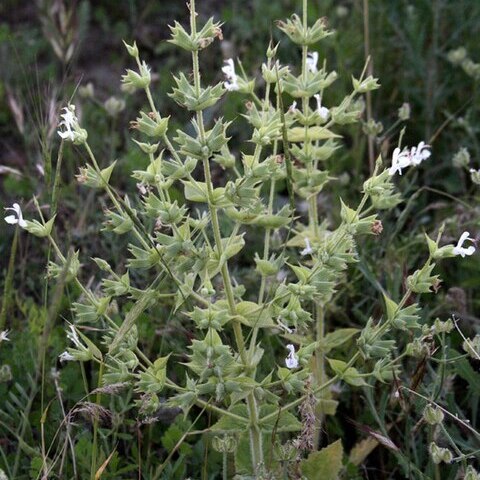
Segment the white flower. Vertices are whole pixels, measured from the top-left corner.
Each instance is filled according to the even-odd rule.
[[[224,83],[226,90],[230,91],[234,91],[239,90],[238,78],[235,72],[235,68],[233,59],[229,59],[225,61],[226,66],[222,67],[222,71],[227,79]]]
[[[15,213],[4,218],[5,222],[12,225],[17,224],[22,228],[26,228],[27,224],[27,222],[23,219],[23,215],[20,207],[18,203],[14,203],[12,207],[8,207],[4,209],[7,210],[13,210]]]
[[[288,110],[290,112],[294,112],[297,108],[297,102],[295,101],[293,101]]]
[[[305,238],[305,240],[306,248],[301,251],[300,254],[303,256],[314,253],[313,252],[313,250],[311,246],[310,242],[308,238]]]
[[[418,166],[423,161],[427,159],[431,156],[430,146],[421,141],[417,146],[410,149],[404,149],[402,152],[398,147],[394,150],[392,158],[392,165],[389,169],[389,173],[392,177],[396,173],[402,174],[402,169],[411,166]]]
[[[294,333],[294,330],[290,328],[282,322],[279,320],[277,320],[278,326],[282,328],[281,329],[290,334]]]
[[[474,239],[470,238],[469,237],[469,232],[464,232],[461,236],[456,246],[454,247],[453,252],[455,255],[459,255],[463,258],[466,256],[470,256],[475,252],[475,248],[474,246],[470,246],[467,248],[463,248],[463,243],[467,240],[474,241]]]
[[[317,112],[322,120],[325,121],[328,119],[330,113],[328,108],[322,106],[321,102],[321,98],[319,94],[315,94],[314,96],[316,100],[317,104]]]
[[[316,52],[309,52],[307,55],[306,64],[308,72],[309,71],[312,73],[317,73],[318,71],[317,65],[318,61],[318,52],[314,51]]]
[[[71,354],[66,351],[64,351],[60,356],[59,354],[59,358],[61,362],[67,361],[71,361],[75,359],[74,358]]]
[[[295,348],[293,344],[289,344],[285,347],[289,350],[289,353],[285,360],[286,367],[290,369],[298,368],[299,363],[298,361],[298,357],[295,352]]]
[[[60,115],[63,120],[59,123],[58,127],[65,127],[65,131],[59,130],[57,132],[60,137],[65,140],[69,140],[73,142],[75,139],[75,132],[72,130],[78,122],[78,121],[74,113],[75,109],[75,105],[70,105],[62,109],[66,112]]]
[[[410,154],[408,149],[401,151],[398,147],[393,151],[392,161],[392,165],[389,169],[389,173],[392,177],[396,173],[402,174],[402,169],[407,167],[411,165],[410,160]]]
[[[0,343],[4,341],[10,341],[10,338],[9,340],[8,335],[9,331],[7,330],[0,332]]]
[[[81,343],[77,333],[74,326],[71,323],[69,326],[70,330],[71,331],[67,332],[67,338],[69,338],[74,344],[77,348],[83,348],[83,346]]]
[[[415,166],[420,164],[423,161],[427,159],[431,156],[430,146],[421,141],[417,147],[412,147],[410,154],[411,160],[411,164]]]
[[[63,108],[64,113],[60,115],[62,119],[57,126],[65,128],[57,131],[58,135],[64,140],[68,140],[76,144],[80,144],[85,143],[88,137],[88,132],[80,127],[78,119],[75,114],[75,105],[69,104],[67,107]]]

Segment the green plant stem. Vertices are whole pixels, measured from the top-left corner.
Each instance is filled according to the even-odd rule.
[[[225,450],[222,454],[222,476],[223,480],[228,480],[228,454]]]
[[[7,273],[5,279],[2,306],[0,314],[0,330],[4,330],[6,325],[6,321],[8,310],[13,293],[12,289],[14,272],[15,270],[15,262],[18,243],[19,235],[19,228],[20,227],[16,226],[11,248],[9,260]]]
[[[97,412],[94,417],[93,434],[92,452],[91,463],[91,480],[96,480],[97,462],[97,454],[98,430],[99,416]],[[100,388],[102,383],[103,370],[104,366],[103,362],[100,362],[98,377],[98,388]],[[100,406],[101,400],[101,396],[100,392],[97,392],[96,397],[95,403]]]
[[[316,339],[318,346],[315,352],[314,377],[315,382],[314,387],[325,384],[325,358],[322,347],[325,334],[325,318],[323,305],[319,302],[315,300],[314,304],[316,324]],[[318,194],[313,194],[308,199],[308,209],[309,225],[314,237],[318,242],[319,230],[319,225],[317,201]],[[314,445],[318,445],[320,440],[320,434],[322,429],[323,415],[321,412],[317,412],[316,419]],[[307,64],[308,46],[304,45],[302,48],[302,75],[305,82],[308,75]],[[305,126],[305,139],[304,141],[306,158],[309,158],[309,153],[311,149],[311,141],[308,136],[308,125],[306,121]],[[308,27],[308,0],[303,0],[303,27],[306,31]],[[304,115],[308,115],[309,108],[309,97],[307,96],[302,98],[302,106]],[[314,164],[313,158],[306,164],[309,176],[313,174]]]
[[[208,199],[208,203],[217,254],[222,264],[221,269],[221,273],[228,304],[231,315],[236,317],[236,308],[234,296],[227,260],[223,258],[224,255],[217,211],[216,207],[213,203],[213,184],[210,169],[209,158],[203,157],[203,163]],[[259,466],[263,464],[263,449],[262,434],[258,424],[259,420],[257,403],[252,391],[247,398],[247,406],[250,422],[249,429],[251,460],[254,473]],[[241,325],[237,320],[233,320],[233,328],[235,339],[240,356],[244,364],[246,369],[248,369],[248,359]],[[200,76],[198,51],[193,51],[192,55],[194,86],[198,96],[200,93]],[[195,0],[190,0],[190,24],[193,35],[196,33],[196,19]],[[202,111],[198,111],[196,116],[202,143],[205,141],[205,135]]]
[[[264,236],[264,245],[263,260],[268,261],[270,246],[270,237],[272,228],[266,228]],[[269,202],[268,200],[267,214],[270,215],[273,213],[273,207],[276,181],[274,177],[270,183]],[[259,327],[255,326],[252,331],[250,342],[250,356],[253,357],[256,343],[259,331]],[[262,274],[258,300],[258,304],[262,305],[264,298],[267,277]],[[270,105],[269,99],[271,84],[267,83],[264,100],[262,106],[262,110],[265,111]],[[254,154],[254,165],[258,161],[261,154],[262,148],[261,144],[257,144]],[[272,155],[276,156],[278,147],[278,142],[276,139],[274,142]],[[269,69],[271,65],[271,60],[269,57],[268,62]],[[279,101],[277,96],[277,108],[279,108]]]
[[[363,0],[363,10],[364,32],[364,52],[366,62],[370,57],[370,36],[369,13],[369,0]],[[370,134],[368,134],[368,155],[370,174],[374,169],[374,137]],[[372,118],[372,106],[371,91],[366,91],[366,118],[368,123]],[[367,75],[373,75],[373,65],[372,61],[368,61],[368,71]]]

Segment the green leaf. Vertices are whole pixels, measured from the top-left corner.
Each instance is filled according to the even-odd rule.
[[[266,404],[260,407],[260,415],[259,426],[262,432],[268,433],[275,432],[289,432],[302,430],[302,425],[294,415],[286,411],[281,412],[278,416],[279,406]],[[271,414],[275,414],[275,416],[268,420],[263,419]]]
[[[152,290],[147,290],[139,297],[135,304],[127,314],[123,323],[118,331],[109,347],[109,354],[112,354],[120,344],[123,339],[135,323],[137,319],[149,305],[155,296],[155,292]]]
[[[185,187],[184,194],[186,199],[195,202],[204,203],[208,203],[208,194],[207,187],[206,183],[202,182],[197,182],[185,181],[181,180]],[[221,187],[213,189],[212,196],[212,204],[218,207],[223,207],[230,206],[231,202],[226,199],[225,194],[225,188]]]
[[[307,480],[337,480],[342,466],[343,448],[340,440],[337,441],[318,451],[310,454],[307,459],[303,460],[301,463],[301,471]]]
[[[360,373],[356,368],[352,367],[347,367],[347,363],[343,361],[339,360],[331,359],[327,359],[332,370],[343,380],[347,383],[356,386],[364,386],[368,385],[363,378]]]
[[[342,376],[347,367],[347,366],[346,362],[339,360],[331,359],[327,359],[329,363],[330,366],[336,375]]]
[[[480,395],[480,374],[474,370],[469,361],[463,358],[454,362],[455,370],[459,376],[465,380],[468,384],[468,388],[476,395]],[[452,350],[451,349],[450,354],[453,358],[453,353],[456,352],[458,357],[459,353]]]
[[[243,324],[252,328],[263,328],[274,327],[275,325],[271,317],[268,307],[262,306],[256,303],[247,301],[242,301],[236,305],[237,316],[236,318]]]
[[[305,135],[305,127],[296,127],[292,128],[287,131],[288,139],[289,142],[304,142],[306,136],[310,141],[323,140],[333,138],[338,138],[342,136],[336,134],[329,130],[323,127],[318,126],[314,126],[307,129],[307,135]]]
[[[327,334],[324,338],[320,343],[320,347],[324,353],[327,353],[336,348],[337,348],[347,342],[361,330],[354,328],[345,328],[343,329],[338,329],[333,332]]]
[[[226,432],[244,432],[246,429],[249,422],[248,413],[246,405],[236,405],[229,409],[230,412],[241,418],[234,418],[227,415],[223,415],[211,428],[212,431],[219,432],[217,431]]]

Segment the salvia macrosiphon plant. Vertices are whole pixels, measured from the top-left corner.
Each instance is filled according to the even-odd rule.
[[[48,276],[75,283],[83,294],[73,305],[75,323],[65,326],[71,345],[60,357],[61,361],[98,363],[100,386],[133,388],[140,417],[150,422],[160,407],[179,407],[187,416],[200,413],[214,420],[207,434],[214,449],[223,455],[223,478],[336,478],[345,466],[342,442],[322,437],[323,426],[338,410],[333,388],[355,389],[390,382],[397,402],[408,393],[396,382],[406,356],[422,357],[432,336],[448,334],[455,326],[451,319],[427,325],[421,321],[421,296],[439,288],[440,280],[434,269],[440,260],[473,255],[469,232],[458,233],[458,244],[444,245],[440,234],[433,239],[426,235],[424,263],[408,276],[402,298],[393,298],[385,291],[382,316],[369,319],[362,328],[337,328],[325,315],[338,287],[356,264],[364,235],[382,235],[381,214],[403,202],[394,180],[406,169],[428,161],[433,151],[422,141],[409,149],[398,144],[387,162],[379,157],[354,206],[340,200],[339,224],[331,225],[318,216],[318,202],[321,191],[332,180],[327,169],[343,145],[339,127],[359,122],[363,109],[363,96],[381,86],[365,69],[352,77],[351,92],[336,106],[324,102],[324,91],[335,87],[336,74],[319,57],[318,44],[333,34],[324,18],[309,23],[305,0],[302,13],[276,25],[301,52],[301,65],[290,67],[280,63],[281,45],[269,45],[261,71],[262,89],[230,58],[221,69],[225,80],[213,86],[202,82],[200,59],[203,51],[222,37],[221,24],[211,19],[199,26],[194,0],[190,0],[190,26],[172,25],[170,43],[191,53],[191,71],[174,76],[175,86],[168,96],[191,115],[191,129],[172,131],[170,117],[164,116],[155,105],[150,68],[142,59],[136,44],[125,44],[135,66],[122,77],[124,88],[144,94],[148,106],[131,124],[135,143],[148,160],[147,168],[131,172],[139,192],[136,198],[119,195],[110,181],[116,162],[102,169],[88,142],[90,133],[82,127],[73,102],[62,110],[58,133],[66,149],[71,142],[84,150],[88,161],[76,177],[83,186],[97,190],[108,197],[104,229],[129,238],[127,264],[113,267],[103,258],[93,258],[103,278],[98,289],[82,283],[82,261],[87,262],[88,252],[63,252],[52,234],[56,217],[46,218],[38,207],[39,220],[26,220],[18,203],[4,220],[50,242],[55,254],[48,266]],[[172,354],[152,359],[142,351],[136,323],[160,305],[190,330],[192,339],[181,364]],[[233,92],[245,96],[245,110],[234,119],[252,134],[236,154],[230,150],[229,123],[221,118],[207,122],[204,113]],[[263,248],[248,259],[258,288],[252,293],[233,274],[239,254],[249,254],[252,232],[263,235]],[[435,464],[459,462],[471,480],[479,476],[452,447],[432,441],[428,450]],[[445,409],[427,402],[424,414],[426,424],[443,426]],[[388,440],[388,431],[379,442],[392,449],[404,471],[416,470]],[[465,339],[465,351],[478,359],[480,341]],[[123,300],[133,304],[126,314],[110,308]],[[223,170],[222,182],[212,179],[212,167]],[[185,201],[172,198],[172,187],[182,190]],[[93,336],[87,326],[103,331],[102,337]],[[269,348],[273,336],[280,347]],[[395,341],[402,332],[409,341]],[[299,211],[299,205],[306,205],[306,214]]]

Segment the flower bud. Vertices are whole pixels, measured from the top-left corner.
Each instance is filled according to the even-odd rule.
[[[161,118],[153,113],[145,114],[144,112],[140,112],[140,117],[137,118],[136,121],[130,123],[130,127],[136,129],[150,137],[162,137],[166,132],[168,125],[169,117]]]
[[[110,272],[111,270],[111,268],[109,264],[104,260],[100,258],[96,257],[92,259],[102,271]]]
[[[137,58],[139,57],[139,53],[136,41],[134,41],[133,45],[128,45],[124,40],[123,42],[130,56]]]
[[[480,78],[480,64],[474,62],[470,59],[466,59],[461,63],[462,68],[468,76],[472,77],[473,79],[478,81]]]
[[[399,120],[404,121],[408,120],[410,118],[411,112],[411,108],[409,103],[406,102],[402,104],[402,105],[398,110],[398,116]]]
[[[427,344],[423,342],[421,338],[415,338],[411,343],[407,344],[405,349],[406,355],[416,358],[421,358],[429,353],[429,348]]]
[[[43,224],[34,219],[33,221],[25,220],[26,224],[25,229],[30,233],[38,237],[48,237],[51,233],[52,229],[55,219],[56,215],[54,215],[49,221]]]
[[[467,168],[470,162],[471,157],[469,152],[467,148],[463,147],[457,151],[453,157],[452,162],[455,167],[460,168]]]
[[[158,149],[159,145],[159,143],[155,144],[146,143],[138,142],[137,140],[133,139],[133,140],[140,148],[144,153],[151,154],[155,154]]]
[[[478,334],[472,339],[465,339],[462,345],[462,346],[464,350],[471,358],[476,359],[480,359],[480,334]]]
[[[347,17],[350,11],[349,10],[345,5],[340,5],[337,7],[335,12],[337,17],[341,19]]]
[[[215,436],[212,440],[212,446],[217,452],[222,453],[232,453],[236,450],[237,446],[237,442],[234,436],[228,435],[224,435],[223,437]]]
[[[276,55],[279,44],[278,42],[274,47],[271,41],[270,43],[266,53],[268,59],[274,58]]]
[[[373,76],[368,76],[367,78],[361,81],[356,79],[353,76],[352,78],[353,87],[356,93],[365,93],[379,88],[380,84],[378,83],[378,79],[371,77]]]
[[[151,82],[151,78],[150,69],[144,61],[141,65],[138,73],[132,70],[128,69],[126,75],[122,75],[122,83],[128,87],[133,88],[144,89],[149,86]]]
[[[3,364],[0,368],[0,383],[8,382],[12,380],[12,374],[10,365],[6,364]],[[0,480],[2,480],[1,472],[2,472],[0,469]],[[8,479],[5,475],[5,479],[6,479],[8,480]]]
[[[432,442],[429,447],[429,451],[433,462],[436,464],[444,463],[448,464],[452,462],[453,456],[449,449],[445,448],[439,447],[436,443]]]
[[[94,86],[92,82],[88,82],[85,86],[80,86],[78,90],[79,95],[83,98],[90,99],[94,98],[95,93],[94,90]]]
[[[362,128],[364,133],[371,136],[377,137],[382,132],[384,128],[382,123],[381,122],[377,122],[373,119],[371,119],[367,122],[363,124]]]
[[[441,321],[438,317],[434,322],[433,327],[434,334],[449,333],[454,329],[454,324],[452,320],[451,319],[445,320],[447,321]]]
[[[480,185],[480,170],[478,170],[470,169],[470,174],[472,182],[476,184],[476,185]]]
[[[480,475],[472,466],[468,466],[465,473],[464,480],[480,480]]]
[[[423,417],[426,422],[431,425],[437,425],[442,423],[444,418],[444,414],[440,408],[430,404],[425,407],[423,414]]]
[[[463,47],[459,47],[458,49],[452,50],[448,52],[447,57],[448,61],[454,65],[460,65],[467,57],[467,50]]]
[[[124,110],[126,105],[124,100],[123,99],[119,99],[113,96],[110,96],[104,103],[104,107],[107,113],[112,117],[117,117],[120,112]]]

